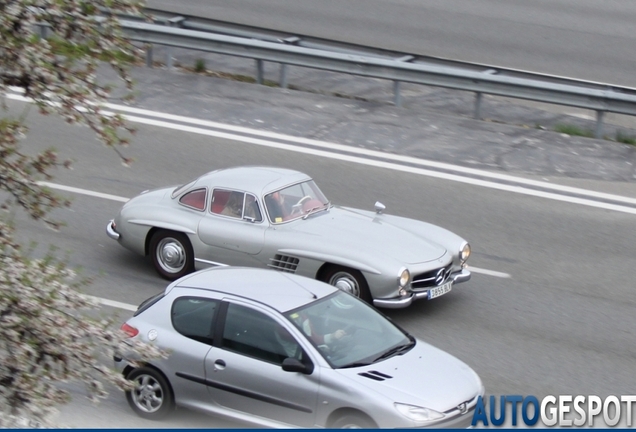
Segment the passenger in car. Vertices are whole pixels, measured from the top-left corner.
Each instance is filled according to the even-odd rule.
[[[221,214],[229,216],[241,218],[242,214],[243,198],[243,194],[239,192],[232,192],[224,208],[221,213]]]

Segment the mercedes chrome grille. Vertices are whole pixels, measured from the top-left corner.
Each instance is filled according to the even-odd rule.
[[[452,263],[449,263],[447,266],[440,268],[435,269],[427,272],[415,275],[413,277],[411,285],[413,290],[424,289],[442,285],[443,284],[448,281],[451,271]]]

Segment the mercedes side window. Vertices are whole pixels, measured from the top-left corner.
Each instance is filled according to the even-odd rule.
[[[213,325],[219,301],[204,298],[192,297],[180,297],[173,302],[171,314],[172,323],[175,330],[184,336],[208,344],[212,344],[214,330]]]
[[[259,207],[258,202],[255,196],[250,194],[246,194],[245,200],[244,217],[251,219],[256,222],[262,222],[262,215]]]
[[[243,212],[244,196],[243,192],[218,189],[215,189],[212,197],[211,212],[217,214],[237,218],[242,218]]]
[[[183,195],[179,200],[181,204],[194,209],[201,211],[205,210],[205,206],[207,191],[204,187],[201,189],[193,190]]]

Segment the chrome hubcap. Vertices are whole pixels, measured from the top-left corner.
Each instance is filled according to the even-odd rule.
[[[165,238],[160,241],[156,250],[157,260],[162,268],[167,272],[172,273],[176,273],[180,271],[185,267],[186,259],[186,253],[182,244],[173,238]]]
[[[360,297],[360,290],[359,286],[357,282],[353,276],[346,272],[338,272],[332,276],[329,282],[332,285],[341,290],[357,297]]]
[[[161,408],[163,401],[163,392],[161,386],[153,377],[146,375],[141,375],[136,380],[136,386],[132,393],[133,400],[136,406],[141,410],[148,413],[152,413],[157,411]]]

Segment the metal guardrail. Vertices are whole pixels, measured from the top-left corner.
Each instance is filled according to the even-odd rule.
[[[161,45],[255,59],[256,63],[257,82],[263,83],[263,61],[281,63],[280,86],[287,87],[287,65],[299,66],[393,81],[395,105],[401,105],[400,83],[405,82],[475,92],[474,117],[480,118],[482,95],[487,94],[590,109],[596,112],[596,137],[603,137],[603,116],[607,112],[636,116],[636,89],[605,84],[475,64],[422,56],[411,55],[321,39],[287,35],[279,32],[151,10],[145,10],[154,17],[154,23],[145,22],[142,17],[122,17],[120,21],[124,32],[131,40],[148,44],[147,55],[147,64],[152,66],[152,45]],[[166,65],[171,68],[172,56],[168,51]]]

